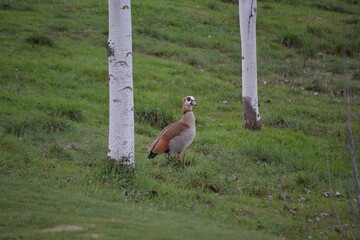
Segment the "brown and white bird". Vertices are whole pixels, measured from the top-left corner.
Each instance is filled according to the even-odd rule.
[[[195,121],[195,117],[192,111],[192,107],[197,105],[193,96],[188,96],[183,99],[183,105],[182,109],[183,115],[180,121],[171,124],[165,127],[159,134],[155,140],[150,146],[147,150],[150,152],[148,158],[153,158],[157,155],[163,153],[167,153],[169,157],[174,154],[177,154],[177,157],[180,158],[180,153],[186,149],[192,142],[195,136],[196,132]]]

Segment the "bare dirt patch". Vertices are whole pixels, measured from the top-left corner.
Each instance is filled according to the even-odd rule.
[[[97,239],[98,238],[100,238],[104,235],[94,233],[93,234],[89,234],[85,235],[85,236]]]
[[[44,229],[41,231],[46,232],[56,232],[73,231],[79,231],[83,230],[83,227],[74,225],[58,225],[60,226],[56,226],[51,228]]]

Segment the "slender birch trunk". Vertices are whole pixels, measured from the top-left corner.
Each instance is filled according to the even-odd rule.
[[[130,165],[133,169],[135,164],[134,153],[134,112],[133,89],[132,64],[132,46],[131,9],[130,0],[108,0],[109,8],[109,35],[107,47],[107,51],[109,68],[110,113],[109,118],[109,132],[108,157],[123,165]]]
[[[242,53],[242,84],[243,118],[242,123],[244,128],[257,130],[261,129],[261,120],[258,107],[257,71],[256,50],[256,24],[257,2],[256,0],[239,0],[240,29]]]

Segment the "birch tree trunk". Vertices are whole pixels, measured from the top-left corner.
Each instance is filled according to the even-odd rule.
[[[109,35],[107,47],[107,51],[109,68],[109,92],[110,90],[109,129],[108,157],[123,165],[127,165],[133,168],[135,164],[134,153],[134,112],[133,89],[132,64],[132,46],[131,9],[130,0],[108,0],[109,14]]]
[[[240,29],[242,53],[242,84],[243,118],[242,123],[244,128],[257,130],[261,129],[261,120],[259,112],[258,103],[257,74],[256,45],[256,24],[257,2],[256,0],[239,0]]]

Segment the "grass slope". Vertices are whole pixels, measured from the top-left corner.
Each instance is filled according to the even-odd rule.
[[[161,239],[202,239],[257,238],[314,239],[339,238],[342,231],[350,238],[354,235],[347,193],[352,194],[352,177],[345,145],[343,90],[344,79],[351,79],[353,132],[358,147],[360,127],[358,58],[360,23],[359,1],[258,1],[258,67],[260,110],[264,128],[258,132],[245,131],[241,126],[241,58],[237,6],[230,0],[132,1],[136,135],[136,149],[148,145],[164,125],[181,118],[181,99],[187,95],[195,96],[199,105],[194,111],[197,118],[197,137],[181,161],[166,160],[162,155],[150,162],[143,151],[136,151],[136,173],[125,174],[104,161],[107,147],[108,97],[106,44],[108,29],[106,1],[84,0],[49,1],[41,0],[18,1],[2,0],[0,4],[0,151],[1,200],[0,233],[3,239],[72,239],[99,236],[104,239]],[[40,231],[60,225],[82,226],[82,231],[46,232]]]
[[[200,218],[193,218],[189,219],[186,215],[142,208],[103,199],[90,197],[83,193],[63,188],[56,185],[52,186],[41,185],[37,182],[27,181],[4,177],[0,187],[2,193],[1,200],[2,218],[7,222],[2,226],[1,239],[90,239],[94,238],[109,239],[227,239],[231,238],[244,239],[258,238],[265,239],[275,239],[266,235],[247,230],[239,231],[238,227],[219,224]]]

